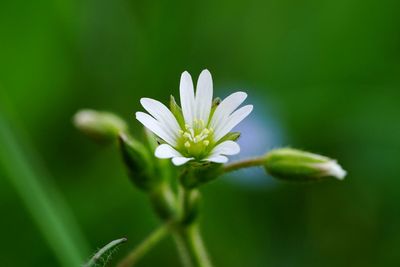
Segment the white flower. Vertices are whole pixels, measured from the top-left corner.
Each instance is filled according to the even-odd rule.
[[[239,153],[240,149],[239,145],[229,138],[229,134],[232,129],[246,117],[249,115],[253,108],[252,104],[236,109],[243,103],[247,96],[245,92],[237,92],[230,95],[217,105],[213,105],[213,87],[211,73],[207,70],[203,70],[200,75],[198,80],[195,95],[192,79],[189,73],[185,71],[182,73],[180,83],[180,97],[182,110],[174,103],[176,108],[172,110],[173,112],[160,102],[156,100],[148,98],[142,98],[140,101],[143,107],[149,114],[142,112],[136,112],[136,119],[139,121],[147,128],[164,141],[156,148],[155,156],[159,158],[172,158],[172,163],[178,166],[186,163],[192,160],[197,161],[208,161],[218,163],[225,163],[229,160],[226,156]]]

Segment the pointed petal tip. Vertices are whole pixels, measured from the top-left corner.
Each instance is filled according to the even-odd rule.
[[[181,77],[182,78],[187,77],[191,77],[191,76],[189,72],[185,70],[185,71],[182,72]]]
[[[238,91],[237,93],[242,97],[245,99],[247,98],[248,94],[246,92],[242,91]]]
[[[138,111],[136,112],[135,113],[135,118],[138,119],[138,117],[143,116],[141,115],[143,112]]]
[[[346,170],[343,169],[336,161],[332,161],[330,165],[330,174],[339,180],[344,180],[347,174]]]
[[[141,99],[140,97],[140,102],[143,106],[143,102],[144,103],[150,99],[151,98],[143,97]]]
[[[206,75],[211,76],[211,74],[209,70],[207,69],[203,69],[200,74],[201,75]]]

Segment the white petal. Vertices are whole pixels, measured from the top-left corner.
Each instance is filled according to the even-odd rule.
[[[176,141],[175,141],[174,137],[164,130],[160,123],[151,116],[150,115],[143,112],[136,112],[136,119],[139,121],[147,128],[159,137],[168,143],[174,146],[176,145]]]
[[[155,156],[159,158],[165,159],[166,158],[181,157],[182,155],[168,144],[162,144],[158,146],[155,151]]]
[[[203,70],[199,76],[196,88],[196,95],[195,100],[196,112],[195,117],[200,120],[202,120],[206,123],[208,123],[209,116],[211,109],[213,94],[213,89],[212,76],[208,70]]]
[[[243,92],[235,92],[227,97],[219,104],[214,113],[211,121],[210,126],[215,129],[218,124],[224,123],[224,122],[232,112],[240,106],[244,101],[247,97],[247,94]]]
[[[331,176],[335,177],[340,180],[343,180],[347,174],[347,172],[334,160],[332,160],[326,163],[320,164],[326,171],[327,175],[331,175]]]
[[[172,113],[165,105],[158,101],[153,99],[147,98],[141,98],[140,102],[145,109],[156,119],[171,136],[174,136],[175,140],[178,138],[178,132],[180,129],[180,127],[176,119]]]
[[[187,71],[186,71],[182,73],[180,83],[180,97],[182,110],[184,118],[186,124],[192,125],[195,109],[195,104],[194,91],[192,79],[190,75]]]
[[[224,156],[220,155],[216,155],[216,156],[209,157],[203,160],[217,163],[224,163],[228,162],[228,158]]]
[[[233,113],[227,119],[225,125],[218,125],[215,129],[215,140],[217,141],[228,133],[239,123],[246,117],[250,114],[254,106],[250,105],[246,105]]]
[[[175,166],[179,166],[184,164],[193,159],[195,158],[178,157],[174,157],[173,159],[172,157],[172,161]]]
[[[218,145],[212,150],[211,155],[217,154],[218,155],[234,155],[239,153],[240,151],[240,147],[236,142],[229,140],[227,141],[225,141]]]

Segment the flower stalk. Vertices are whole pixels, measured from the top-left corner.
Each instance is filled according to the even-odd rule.
[[[246,168],[261,166],[263,166],[265,161],[264,157],[260,156],[261,157],[255,157],[227,164],[223,168],[225,173],[227,173],[241,169]]]
[[[178,227],[174,230],[173,235],[175,241],[183,264],[186,267],[213,267],[210,261],[205,247],[200,234],[198,225],[196,223],[188,226]]]
[[[148,252],[160,241],[167,236],[171,224],[170,223],[166,223],[157,229],[153,232],[140,244],[134,249],[122,260],[120,262],[117,266],[118,267],[129,267],[133,266]]]

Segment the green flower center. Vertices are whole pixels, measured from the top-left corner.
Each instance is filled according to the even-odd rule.
[[[214,132],[212,128],[208,128],[204,121],[202,120],[195,119],[192,125],[185,124],[184,130],[180,130],[180,137],[178,141],[178,149],[184,156],[189,157],[193,157],[197,159],[201,159],[205,157],[211,150],[213,143],[213,132]]]

